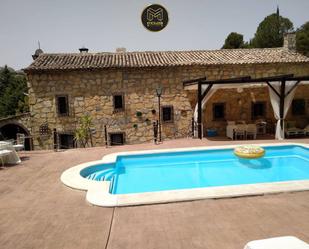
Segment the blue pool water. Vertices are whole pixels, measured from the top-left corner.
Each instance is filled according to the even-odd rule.
[[[264,157],[259,159],[241,159],[235,156],[232,149],[209,150],[184,152],[173,152],[153,154],[118,156],[115,164],[103,165],[99,165],[86,168],[81,173],[85,178],[96,180],[107,180],[111,181],[110,193],[115,194],[123,194],[195,188],[221,186],[260,183],[299,180],[309,180],[309,149],[299,146],[288,146],[281,146],[265,147],[266,153]]]

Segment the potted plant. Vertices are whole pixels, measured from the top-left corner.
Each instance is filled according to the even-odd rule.
[[[89,139],[92,147],[92,135],[91,131],[92,119],[89,115],[85,115],[81,117],[79,122],[79,124],[80,122],[78,130],[77,128],[74,135],[74,140],[80,144],[81,146],[85,148],[89,143]]]

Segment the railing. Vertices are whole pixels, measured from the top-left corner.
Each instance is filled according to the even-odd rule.
[[[192,123],[189,125],[188,129],[180,130],[176,128],[175,128],[173,132],[172,132],[172,138],[185,138],[194,137],[194,132],[197,128],[196,122],[192,119]],[[142,141],[145,143],[153,142],[158,145],[159,139],[159,124],[158,120],[154,122],[153,123],[153,138]],[[108,134],[108,128],[105,124],[103,130],[97,130],[97,132],[104,132],[104,140],[105,146],[108,147],[114,145],[122,145],[126,143],[117,143],[117,141],[110,141]],[[59,141],[59,133],[54,128],[53,135],[54,147],[53,145],[54,150],[58,150],[60,146]],[[171,137],[167,137],[163,134],[161,134],[162,138],[161,139],[162,141],[167,139]],[[62,148],[66,146],[62,145],[61,145]]]

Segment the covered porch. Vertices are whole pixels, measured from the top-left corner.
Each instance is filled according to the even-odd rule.
[[[309,114],[308,110],[309,88],[309,76],[295,76],[292,74],[258,78],[252,78],[248,76],[236,78],[229,78],[217,80],[208,80],[206,77],[183,81],[184,89],[194,93],[196,97],[194,115],[192,124],[194,136],[198,138],[207,137],[211,140],[244,139],[275,139],[293,138],[309,136]]]

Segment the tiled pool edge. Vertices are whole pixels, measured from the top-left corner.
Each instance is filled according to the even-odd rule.
[[[114,163],[118,155],[123,155],[152,154],[166,152],[179,152],[203,150],[223,149],[234,148],[239,145],[228,145],[224,146],[218,146],[196,147],[186,148],[166,149],[152,150],[136,151],[112,153],[105,156],[100,160],[84,163],[71,168],[62,173],[61,180],[66,186],[76,189],[87,190],[86,200],[94,205],[107,207],[120,206],[142,205],[149,204],[173,202],[207,199],[235,197],[267,194],[273,193],[301,191],[309,190],[309,180],[293,181],[279,182],[226,186],[175,190],[129,194],[109,194],[109,188],[110,182],[106,181],[95,181],[84,178],[80,175],[80,171],[85,168],[91,166],[104,163]],[[273,143],[269,144],[258,144],[261,146],[276,146],[297,145],[309,148],[309,144],[297,143]]]
[[[130,206],[152,204],[198,200],[207,199],[213,199],[260,195],[267,194],[272,194],[286,192],[304,191],[309,190],[309,180],[302,181],[293,181],[272,183],[254,184],[240,185],[217,187],[198,188],[192,189],[152,192],[133,194],[124,194],[114,195],[109,193],[109,185],[98,185],[95,187],[88,190],[86,197],[87,201],[94,205],[107,207],[122,206]]]

